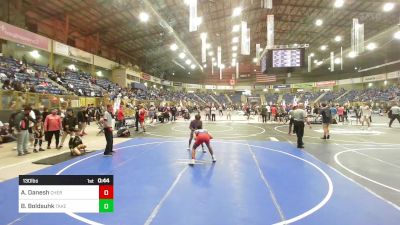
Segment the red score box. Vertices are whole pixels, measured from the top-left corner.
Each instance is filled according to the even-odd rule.
[[[99,185],[99,199],[113,199],[113,185]]]

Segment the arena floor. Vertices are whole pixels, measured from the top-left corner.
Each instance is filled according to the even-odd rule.
[[[283,124],[260,124],[256,118],[248,121],[237,115],[232,122],[226,121],[204,122],[204,126],[215,136],[212,142],[218,162],[212,164],[208,153],[198,152],[196,165],[192,167],[188,166],[189,153],[187,150],[188,122],[182,121],[148,127],[148,132],[135,134],[133,139],[125,139],[120,143],[115,145],[116,153],[112,158],[102,156],[102,152],[97,152],[36,171],[33,174],[113,174],[115,181],[115,212],[108,214],[18,214],[17,179],[11,179],[0,183],[0,190],[8,195],[1,195],[0,206],[2,213],[0,224],[201,224],[255,224],[356,225],[397,225],[400,220],[400,167],[399,142],[400,126],[397,122],[392,129],[388,129],[386,118],[374,118],[373,128],[363,131],[359,125],[333,125],[331,140],[321,140],[321,125],[314,125],[305,131],[305,150],[295,148],[296,137],[288,135],[288,126]]]

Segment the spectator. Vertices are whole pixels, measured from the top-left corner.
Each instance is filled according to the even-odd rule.
[[[35,122],[34,119],[29,116],[30,113],[32,109],[28,106],[26,106],[23,111],[16,115],[15,123],[16,125],[15,127],[17,131],[17,146],[18,156],[26,155],[31,153],[28,151],[29,133],[28,128],[29,130],[29,123],[30,121]]]
[[[88,117],[86,107],[84,106],[82,106],[80,111],[77,114],[78,125],[81,133],[80,135],[82,136],[88,134],[85,131],[85,129],[87,125],[87,121]]]
[[[117,112],[117,120],[116,127],[117,131],[120,127],[124,126],[125,122],[124,111],[123,112],[124,108],[122,104],[121,104]]]
[[[67,136],[70,135],[70,139],[71,139],[75,132],[76,127],[78,124],[77,118],[74,116],[73,111],[70,107],[66,111],[66,115],[63,119],[62,123],[63,129],[63,134],[61,139],[60,148],[62,148],[64,143]]]
[[[9,123],[6,123],[2,124],[0,120],[1,125],[0,128],[1,143],[6,143],[10,142],[15,141],[17,140],[15,136],[12,135],[12,133],[10,133],[10,130]]]
[[[217,110],[215,106],[212,106],[211,109],[211,121],[216,121],[216,114]]]
[[[38,116],[40,117],[37,117],[37,121],[34,125],[33,129],[34,137],[34,148],[33,152],[37,153],[39,151],[45,151],[42,147],[43,138],[44,132],[44,126],[42,117]],[[36,147],[37,145],[39,148],[38,150]]]
[[[51,149],[51,144],[53,136],[54,135],[55,136],[56,148],[56,149],[60,149],[59,144],[60,133],[62,126],[61,116],[57,115],[57,109],[53,109],[51,112],[51,114],[46,117],[44,124],[44,131],[47,132],[47,140],[48,144],[47,149]]]

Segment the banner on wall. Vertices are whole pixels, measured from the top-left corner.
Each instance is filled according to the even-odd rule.
[[[48,51],[49,51],[49,49],[50,39],[23,29],[17,27],[4,22],[0,21],[0,38],[3,39],[22,44],[41,49]]]
[[[353,82],[351,78],[349,79],[338,80],[338,85],[341,85],[352,84]]]
[[[172,86],[172,82],[167,80],[163,80],[162,79],[161,84],[167,86]]]
[[[182,83],[180,82],[173,82],[173,86],[180,87],[182,86]]]
[[[148,81],[150,81],[151,77],[149,74],[143,73],[142,72],[141,77],[142,79]]]
[[[400,71],[393,71],[395,72],[391,72],[387,74],[387,79],[391,79],[400,78]]]
[[[150,81],[156,83],[160,84],[161,83],[161,79],[156,77],[150,76]]]
[[[69,56],[81,61],[83,61],[92,64],[93,62],[93,55],[89,53],[76,48],[70,47],[67,49],[69,50],[68,53]]]
[[[93,55],[89,53],[79,49],[69,46],[59,42],[54,41],[54,53],[72,58],[76,59],[77,60],[91,64],[93,64]]]
[[[354,84],[358,83],[362,83],[362,78],[352,78],[352,83]]]
[[[216,89],[219,90],[233,90],[233,87],[231,86],[227,86],[221,85],[223,86],[217,86]]]
[[[304,83],[292,84],[292,88],[296,88],[300,89],[305,88],[310,88],[314,87],[314,83],[312,82],[308,82],[310,83]]]
[[[215,85],[205,85],[205,89],[209,89],[214,90],[212,89],[217,89],[217,86]]]
[[[316,82],[316,87],[323,87],[334,86],[336,85],[336,81],[322,81],[320,82]]]
[[[380,75],[375,75],[363,77],[363,82],[370,82],[377,81],[386,80],[386,74],[378,74]]]
[[[201,89],[202,87],[202,85],[196,84],[186,84],[184,85],[186,88],[195,89]]]
[[[275,89],[288,89],[292,86],[289,84],[277,84],[279,85],[274,85],[272,86],[274,90]]]
[[[54,41],[54,46],[53,44],[54,49],[54,53],[66,56],[68,56],[68,50],[69,46],[59,42]]]

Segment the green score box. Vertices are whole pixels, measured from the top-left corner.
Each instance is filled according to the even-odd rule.
[[[114,204],[113,199],[100,199],[99,202],[99,211],[100,213],[104,213],[113,212],[114,210]]]

